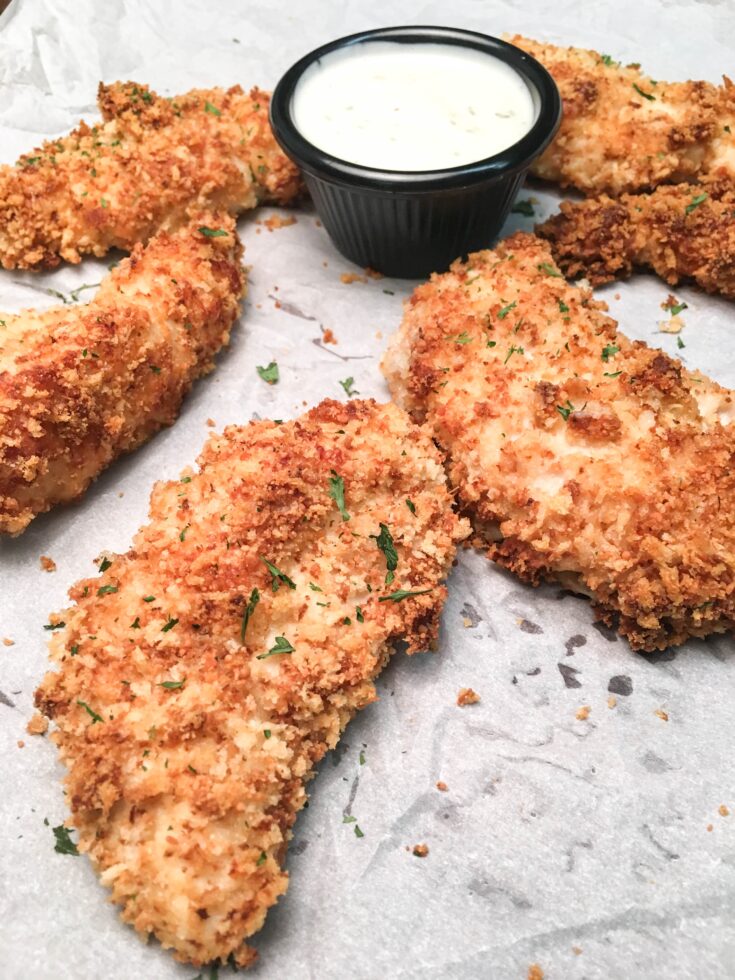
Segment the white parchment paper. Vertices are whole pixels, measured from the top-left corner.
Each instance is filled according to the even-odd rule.
[[[451,581],[439,652],[395,660],[380,679],[381,699],[355,721],[312,785],[312,803],[299,819],[288,863],[292,884],[260,935],[256,978],[523,978],[536,962],[548,978],[735,977],[735,818],[719,814],[721,804],[735,809],[733,702],[735,671],[732,638],[698,642],[657,657],[633,656],[623,641],[593,625],[589,604],[556,588],[528,589],[475,554],[463,553]],[[39,518],[19,540],[0,542],[0,635],[15,642],[0,648],[0,976],[9,980],[125,980],[135,977],[187,980],[196,974],[120,924],[86,859],[56,854],[51,829],[67,816],[54,751],[48,740],[25,735],[34,689],[46,669],[44,622],[103,549],[124,551],[146,516],[150,487],[194,460],[214,420],[218,428],[255,415],[289,418],[326,396],[345,398],[338,381],[351,377],[362,396],[388,397],[377,363],[413,283],[385,280],[343,284],[339,274],[356,270],[335,252],[311,210],[302,208],[296,225],[271,232],[257,223],[268,211],[239,222],[251,271],[250,295],[230,349],[220,357],[216,372],[196,386],[175,426],[108,470],[80,504]],[[453,24],[491,33],[518,31],[557,42],[585,45],[643,65],[656,77],[717,79],[733,66],[734,0],[606,0],[404,2],[165,0],[16,0],[0,18],[0,160],[8,163],[40,141],[94,116],[98,80],[137,79],[166,94],[235,82],[271,87],[297,57],[328,39],[365,28],[403,23]],[[668,289],[653,276],[601,290],[624,328],[735,387],[735,329],[733,305],[682,287],[685,350],[657,330]],[[0,274],[0,310],[58,303],[46,290],[69,292],[104,275],[104,261],[42,275]],[[269,388],[255,372],[274,358],[281,365],[281,384]],[[553,211],[559,196],[532,188],[541,217]],[[460,710],[454,700],[463,685],[479,692],[481,703]],[[321,328],[332,328],[339,345],[321,345]],[[406,850],[419,841],[430,846],[425,860]],[[355,815],[365,836],[358,839],[343,814]],[[57,561],[54,574],[40,570],[41,554]],[[583,704],[591,709],[587,722],[574,717]],[[516,215],[507,231],[532,222]]]

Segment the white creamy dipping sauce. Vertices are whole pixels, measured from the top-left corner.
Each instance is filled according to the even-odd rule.
[[[361,42],[332,52],[310,66],[298,81],[290,108],[296,128],[314,146],[344,161],[387,170],[414,172],[451,168],[483,160],[514,144],[530,130],[537,116],[537,108],[526,81],[505,62],[479,50],[451,44],[383,42]]]

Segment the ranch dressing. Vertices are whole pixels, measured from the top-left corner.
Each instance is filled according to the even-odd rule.
[[[530,131],[538,112],[531,93],[523,78],[504,62],[479,50],[452,44],[385,42],[356,43],[328,54],[306,70],[296,86],[291,109],[293,120],[300,133],[317,148],[345,161],[385,170],[415,172],[452,168],[485,159],[512,145]]]

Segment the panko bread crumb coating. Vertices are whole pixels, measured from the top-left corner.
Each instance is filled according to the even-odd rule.
[[[589,194],[634,192],[652,189],[659,184],[693,181],[703,174],[718,174],[735,179],[735,129],[730,125],[735,115],[735,94],[727,78],[720,87],[704,81],[667,82],[650,78],[636,65],[622,66],[609,55],[574,47],[560,47],[516,35],[505,38],[539,60],[553,77],[562,95],[564,116],[558,135],[531,168],[531,174]]]
[[[550,240],[555,259],[564,273],[570,277],[584,276],[594,285],[630,276],[636,267],[650,268],[671,285],[691,279],[708,292],[735,299],[735,182],[726,179],[706,180],[699,184],[664,185],[649,194],[622,195],[618,200],[605,195],[580,202],[561,202],[561,211],[536,228],[537,233]]]
[[[286,890],[285,854],[296,816],[307,800],[305,784],[352,716],[377,698],[373,682],[399,639],[413,652],[433,647],[446,590],[442,584],[467,527],[453,512],[441,459],[428,431],[419,430],[398,407],[366,401],[326,402],[292,422],[258,421],[211,437],[199,458],[199,471],[153,488],[149,523],[136,535],[131,551],[104,563],[102,576],[80,581],[69,593],[76,604],[51,619],[65,624],[51,640],[58,672],[47,674],[36,695],[37,706],[56,723],[55,739],[68,772],[66,791],[81,851],[89,855],[126,921],[196,966],[233,956],[243,966],[257,955],[242,942],[262,927],[268,909]]]
[[[129,251],[161,230],[174,231],[186,221],[188,209],[218,209],[236,215],[261,203],[288,204],[303,192],[298,170],[282,152],[273,137],[268,117],[270,95],[254,87],[247,95],[240,88],[195,90],[174,98],[161,97],[144,85],[127,82],[99,86],[98,100],[103,120],[92,127],[83,122],[71,134],[48,142],[21,157],[15,166],[0,166],[0,263],[6,268],[55,267],[61,260],[76,263],[84,253],[102,256],[114,247]]]
[[[228,341],[245,287],[241,248],[232,217],[204,212],[174,234],[162,232],[144,248],[141,244],[104,279],[89,305],[67,305],[43,311],[26,310],[18,314],[0,314],[0,534],[19,534],[37,514],[80,496],[96,476],[116,457],[135,448],[176,418],[182,401],[194,380],[214,367],[214,356]]]
[[[735,617],[735,442],[733,393],[657,350],[626,338],[587,289],[568,285],[554,263],[548,243],[520,232],[490,251],[478,252],[417,289],[408,303],[399,333],[393,338],[383,366],[395,398],[417,418],[428,422],[448,456],[450,482],[457,488],[460,507],[471,516],[478,539],[488,547],[490,557],[533,584],[549,578],[591,596],[597,617],[620,630],[634,649],[651,651],[732,628]]]

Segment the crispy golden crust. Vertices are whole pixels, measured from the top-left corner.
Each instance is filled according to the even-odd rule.
[[[268,120],[269,94],[254,88],[246,96],[241,88],[198,90],[170,99],[159,96],[143,85],[130,83],[100,84],[98,99],[103,120],[91,128],[83,122],[69,136],[49,142],[20,158],[16,167],[0,166],[0,263],[6,268],[54,267],[61,261],[78,262],[83,254],[101,256],[114,247],[130,250],[161,230],[176,230],[186,219],[187,209],[219,208],[235,215],[263,201],[286,204],[302,193],[299,172],[276,144]]]
[[[547,68],[560,88],[565,114],[557,137],[530,169],[536,176],[576,188],[588,194],[633,192],[652,189],[659,184],[692,181],[701,173],[721,172],[735,177],[735,128],[730,133],[724,128],[733,115],[735,100],[728,80],[722,88],[703,81],[667,82],[650,80],[637,66],[623,66],[594,51],[546,44],[517,35],[506,39],[527,51]]]
[[[658,351],[622,336],[587,289],[571,287],[556,271],[548,244],[528,234],[517,234],[492,251],[479,252],[416,290],[383,364],[394,396],[418,418],[425,418],[448,453],[450,478],[493,558],[533,583],[551,577],[591,596],[599,617],[616,624],[635,649],[652,650],[732,627],[735,617],[735,457],[733,394]]]
[[[706,179],[704,183],[661,186],[650,194],[624,195],[616,201],[605,195],[578,203],[561,202],[561,212],[536,228],[539,235],[550,240],[555,259],[568,277],[585,276],[594,285],[629,276],[635,267],[649,267],[672,286],[683,279],[691,279],[708,292],[735,298],[735,185],[731,181]]]
[[[37,705],[57,723],[54,738],[69,772],[65,786],[82,851],[89,854],[128,922],[197,966],[233,954],[241,965],[256,955],[241,943],[262,926],[267,910],[287,888],[284,856],[295,818],[306,799],[304,784],[355,712],[376,699],[373,682],[398,638],[406,639],[410,653],[433,645],[446,590],[442,583],[466,528],[453,512],[441,460],[428,432],[419,431],[396,405],[326,402],[292,423],[257,422],[210,438],[199,460],[200,472],[153,489],[150,524],[139,532],[128,554],[114,558],[102,577],[81,581],[70,591],[76,605],[57,616],[67,624],[52,641],[59,672],[48,674],[37,692]],[[387,560],[375,541],[383,524],[391,533],[397,553],[394,581],[386,585]],[[330,495],[330,479],[342,478],[347,521]],[[379,601],[397,589],[423,592],[399,601]],[[264,657],[276,642],[282,636],[295,650]],[[263,559],[285,576],[275,583]]]
[[[36,515],[59,503],[77,498],[112,460],[142,443],[163,426],[175,421],[182,399],[194,380],[212,368],[214,355],[228,340],[246,284],[240,261],[242,249],[229,215],[202,212],[176,234],[161,233],[144,248],[140,244],[102,283],[93,301],[87,305],[0,315],[0,533],[19,534]],[[201,233],[201,227],[222,233],[213,237]]]

